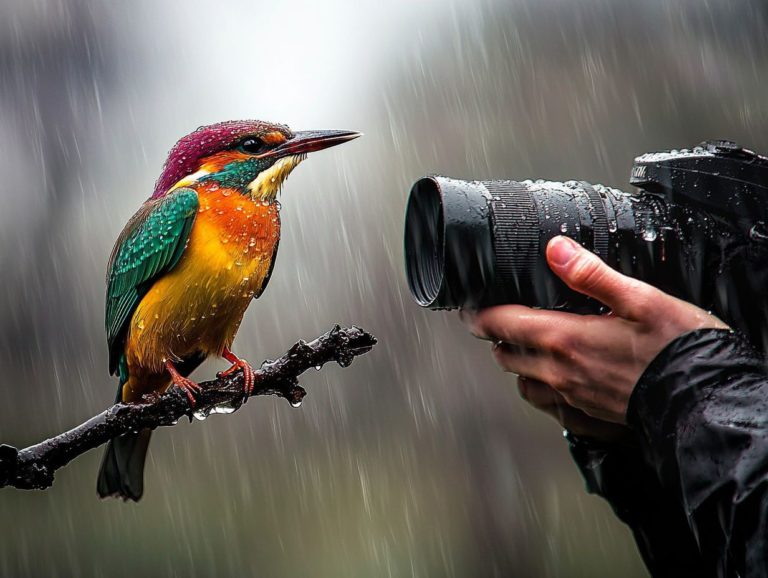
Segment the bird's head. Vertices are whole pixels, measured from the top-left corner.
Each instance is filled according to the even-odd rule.
[[[293,132],[287,126],[252,120],[244,121],[229,121],[201,127],[179,140],[171,150],[156,185],[152,198],[159,198],[180,187],[193,187],[205,184],[232,189],[258,200],[267,201],[274,200],[282,184],[289,174],[309,153],[327,148],[357,138],[361,133],[334,130]]]

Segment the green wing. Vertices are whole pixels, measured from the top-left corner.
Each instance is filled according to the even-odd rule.
[[[130,220],[116,242],[108,267],[105,323],[109,348],[110,372],[115,373],[122,353],[124,336],[134,310],[153,283],[176,265],[186,246],[199,204],[197,194],[193,189],[181,188],[162,198],[146,202]]]

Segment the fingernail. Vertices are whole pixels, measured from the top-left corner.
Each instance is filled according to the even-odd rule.
[[[554,264],[562,267],[566,265],[577,253],[581,247],[580,245],[568,237],[563,236],[559,236],[552,239],[549,243],[548,252],[550,261]]]

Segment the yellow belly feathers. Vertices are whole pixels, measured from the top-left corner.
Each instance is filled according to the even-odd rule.
[[[164,370],[164,360],[178,361],[196,354],[220,355],[224,347],[230,347],[246,309],[255,295],[259,293],[269,271],[275,246],[279,238],[279,215],[277,203],[262,203],[226,189],[199,192],[200,207],[192,229],[187,247],[175,268],[156,282],[140,302],[132,317],[126,343],[126,354],[130,378],[124,390],[124,399],[128,400],[142,393],[167,387],[171,382]]]

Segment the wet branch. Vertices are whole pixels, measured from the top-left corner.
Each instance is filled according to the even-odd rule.
[[[20,449],[7,445],[0,445],[0,487],[10,486],[22,489],[44,489],[52,486],[55,471],[80,455],[107,442],[120,434],[141,429],[175,425],[181,417],[192,415],[193,411],[186,396],[175,387],[163,394],[145,396],[140,404],[116,404],[75,428],[30,447]],[[374,336],[357,327],[343,328],[337,326],[308,344],[302,340],[296,343],[281,358],[266,361],[255,371],[256,381],[252,396],[273,395],[285,398],[294,406],[298,405],[307,392],[298,384],[298,376],[310,368],[318,368],[333,360],[343,367],[349,366],[355,357],[367,353],[377,343]],[[201,383],[201,390],[194,410],[195,414],[206,416],[211,413],[229,413],[239,408],[246,400],[242,371],[229,376]]]

